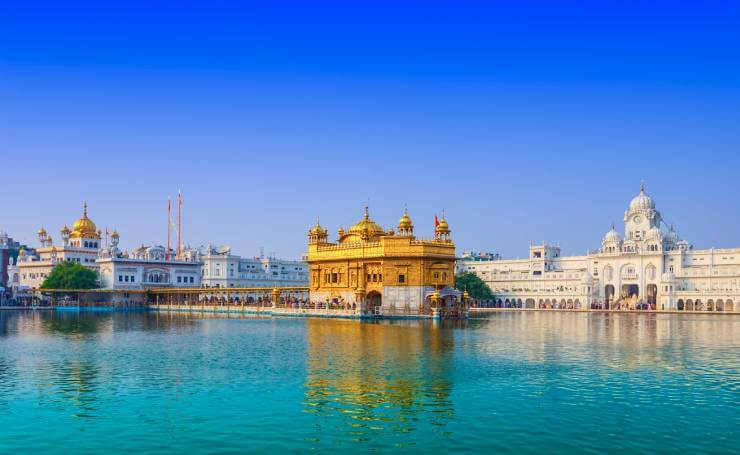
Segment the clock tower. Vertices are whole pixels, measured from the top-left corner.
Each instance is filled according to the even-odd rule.
[[[656,210],[654,201],[645,192],[644,184],[641,184],[640,192],[631,202],[629,208],[625,213],[624,219],[625,227],[625,238],[628,240],[644,240],[648,231],[652,228],[659,228],[662,220],[660,213]]]

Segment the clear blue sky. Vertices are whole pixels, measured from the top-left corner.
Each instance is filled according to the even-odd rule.
[[[445,209],[459,249],[498,251],[509,257],[526,255],[528,240],[560,242],[566,254],[597,247],[613,221],[618,225],[642,178],[665,218],[698,247],[740,247],[740,9],[729,2],[620,2],[616,4],[503,2],[485,5],[465,2],[351,5],[344,3],[112,2],[18,2],[0,4],[0,143],[2,198],[0,229],[34,245],[37,227],[45,225],[57,239],[61,224],[74,222],[85,199],[98,226],[117,227],[127,248],[142,242],[165,243],[165,198],[181,187],[185,198],[185,239],[191,243],[231,244],[237,254],[256,255],[260,249],[293,258],[305,249],[306,231],[318,214],[332,232],[359,219],[366,201],[375,219],[386,227],[396,224],[406,203],[420,236],[431,236],[433,215]]]

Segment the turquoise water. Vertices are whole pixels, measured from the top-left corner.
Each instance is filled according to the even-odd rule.
[[[453,450],[529,453],[612,452],[737,452],[740,440],[740,317],[727,315],[682,315],[551,313],[545,312],[499,313],[465,322],[433,323],[428,321],[367,323],[349,320],[307,319],[267,319],[156,313],[95,312],[0,312],[0,452],[87,453],[114,452],[219,453],[315,451],[342,452],[359,450],[439,452]]]

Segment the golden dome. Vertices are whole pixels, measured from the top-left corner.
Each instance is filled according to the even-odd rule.
[[[77,220],[73,225],[72,230],[71,237],[76,238],[82,237],[91,238],[100,238],[100,234],[97,232],[97,228],[95,224],[92,220],[88,218],[87,213],[87,204],[85,203],[83,207],[83,213],[82,217]]]
[[[61,230],[61,233],[64,234],[69,234],[71,232],[68,226],[66,225],[65,224]]]
[[[47,232],[42,226],[37,232],[38,235],[41,236],[46,237]]]
[[[363,240],[372,241],[377,241],[379,237],[387,235],[386,231],[379,225],[370,219],[369,214],[368,207],[365,207],[365,213],[363,219],[358,222],[351,227],[342,238],[340,242],[351,242]]]
[[[407,211],[405,209],[404,213],[399,222],[398,228],[399,230],[404,229],[409,229],[413,227],[413,225],[412,221],[408,215]]]
[[[119,236],[119,234],[115,228],[111,235],[111,237],[118,238]]]

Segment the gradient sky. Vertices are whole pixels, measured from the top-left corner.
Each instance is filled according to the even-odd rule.
[[[318,214],[331,233],[358,220],[366,202],[374,219],[386,227],[396,225],[406,203],[420,237],[431,237],[433,216],[444,208],[459,250],[497,251],[508,257],[525,257],[529,240],[560,243],[564,253],[580,254],[596,246],[613,221],[618,226],[642,179],[664,215],[696,247],[740,247],[740,9],[737,2],[617,2],[613,4],[528,2],[387,4],[240,2],[19,2],[0,3],[0,171],[3,196],[0,229],[36,246],[35,232],[43,224],[58,241],[58,228],[77,219],[84,199],[96,224],[120,230],[123,247],[166,240],[165,199],[181,188],[185,197],[184,237],[191,244],[230,244],[236,253],[249,256],[264,251],[293,259],[305,250],[306,232]]]

